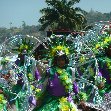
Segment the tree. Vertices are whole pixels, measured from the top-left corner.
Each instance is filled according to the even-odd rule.
[[[11,32],[10,29],[4,28],[1,27],[0,30],[0,43],[1,43],[7,38],[11,37],[11,33],[10,35]]]
[[[26,25],[25,21],[22,21],[23,24],[22,25],[23,30],[26,26]]]
[[[73,30],[77,30],[82,28],[86,22],[86,21],[85,17],[83,13],[87,13],[81,9],[77,7],[76,8],[72,7],[75,6],[73,5],[80,2],[80,0],[46,0],[45,2],[47,3],[48,7],[46,8],[41,9],[40,11],[43,15],[39,20],[40,23],[42,24],[41,29],[42,30],[43,30],[49,26],[52,28],[59,28]]]
[[[10,24],[10,29],[12,26],[12,22],[8,23]]]

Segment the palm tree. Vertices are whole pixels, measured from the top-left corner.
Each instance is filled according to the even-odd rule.
[[[52,28],[56,28],[74,30],[81,29],[83,27],[86,22],[85,15],[84,17],[83,13],[87,13],[81,9],[77,7],[76,8],[72,7],[75,6],[73,5],[80,2],[80,0],[46,0],[45,2],[47,3],[48,7],[46,8],[41,9],[40,12],[44,15],[39,19],[39,23],[40,22],[42,26],[41,25],[41,30],[43,30],[48,27],[48,26]]]

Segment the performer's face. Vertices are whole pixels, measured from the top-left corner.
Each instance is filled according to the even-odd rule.
[[[65,63],[65,59],[61,57],[59,57],[57,61],[57,66],[61,68],[64,67]]]

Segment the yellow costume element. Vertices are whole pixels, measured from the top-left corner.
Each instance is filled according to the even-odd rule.
[[[78,111],[78,110],[74,103],[73,102],[69,102],[67,98],[68,97],[63,97],[59,99],[59,104],[60,102],[59,107],[60,111]]]

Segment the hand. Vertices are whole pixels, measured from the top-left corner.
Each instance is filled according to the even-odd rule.
[[[83,111],[90,111],[87,107],[84,101],[80,101],[80,105]]]
[[[85,103],[83,102],[85,101],[81,101],[80,104],[83,109],[87,108],[86,107]]]

